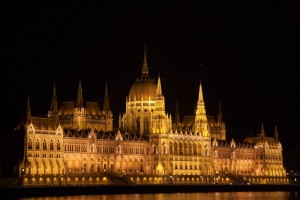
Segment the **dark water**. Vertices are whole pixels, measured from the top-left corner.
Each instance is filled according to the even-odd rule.
[[[85,195],[75,196],[53,197],[46,197],[24,198],[20,198],[24,200],[26,199],[41,200],[254,200],[282,200],[299,199],[298,194],[293,192],[213,192],[211,193],[169,193],[147,194],[135,194],[101,195]]]

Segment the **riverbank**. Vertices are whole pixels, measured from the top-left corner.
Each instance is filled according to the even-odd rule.
[[[158,185],[111,185],[71,186],[51,186],[43,187],[39,186],[35,187],[14,187],[0,188],[0,193],[1,197],[12,198],[30,197],[47,196],[85,195],[114,194],[123,194],[162,193],[182,193],[205,192],[226,192],[249,191],[277,191],[296,192],[300,192],[300,185],[234,185],[202,185],[198,184],[192,185],[185,185],[163,184]]]

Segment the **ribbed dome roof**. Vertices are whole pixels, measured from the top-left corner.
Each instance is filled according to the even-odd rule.
[[[137,80],[132,86],[129,93],[129,101],[134,101],[136,96],[136,100],[138,101],[142,100],[142,96],[144,101],[148,101],[150,95],[150,100],[153,101],[155,100],[156,92],[157,83],[152,79],[143,79],[145,80],[140,79],[142,80]]]

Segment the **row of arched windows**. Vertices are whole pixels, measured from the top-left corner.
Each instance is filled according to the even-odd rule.
[[[43,149],[41,150],[47,150],[48,148],[48,146],[46,141],[45,139],[42,143],[42,148],[40,145],[40,141],[37,139],[35,143],[35,149],[38,150],[41,148]],[[28,144],[28,149],[32,149],[34,148],[33,143],[31,139],[29,139]],[[51,140],[49,145],[49,149],[51,150],[55,150],[54,148],[54,144],[53,140]],[[60,150],[61,149],[60,146],[60,141],[58,140],[56,144],[57,144],[56,146],[56,150]]]
[[[182,142],[173,142],[175,143],[170,142],[170,148],[169,146],[170,152],[170,154],[177,154],[194,155],[199,155],[201,156],[203,152],[201,144]],[[206,144],[204,151],[205,149],[205,152],[204,152],[206,156],[209,156],[209,149]]]

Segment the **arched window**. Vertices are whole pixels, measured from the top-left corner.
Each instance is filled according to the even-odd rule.
[[[193,147],[192,149],[192,143],[190,143],[189,146],[189,155],[193,155],[192,154]]]
[[[173,154],[173,145],[171,141],[170,144],[170,154]]]
[[[57,150],[60,150],[60,141],[58,139],[57,146]]]
[[[202,156],[202,148],[201,144],[198,144],[198,155]]]
[[[178,154],[178,143],[176,141],[174,144],[174,153],[177,154]]]
[[[39,144],[39,140],[37,138],[36,145],[36,149],[39,149],[40,148]]]
[[[144,131],[145,133],[149,133],[149,122],[148,118],[145,118],[144,121]]]
[[[187,154],[188,152],[188,146],[186,142],[184,144],[184,154]]]
[[[137,132],[140,133],[140,118],[138,118],[136,122],[137,124]]]
[[[194,155],[197,155],[197,147],[196,143],[194,143],[193,148]]]
[[[43,150],[46,150],[47,148],[46,140],[44,140],[43,143]]]
[[[182,154],[183,152],[183,146],[181,142],[179,144],[179,154]]]
[[[32,142],[30,138],[28,144],[28,149],[32,149]]]
[[[50,145],[50,150],[54,150],[54,147],[53,140],[51,140]]]

